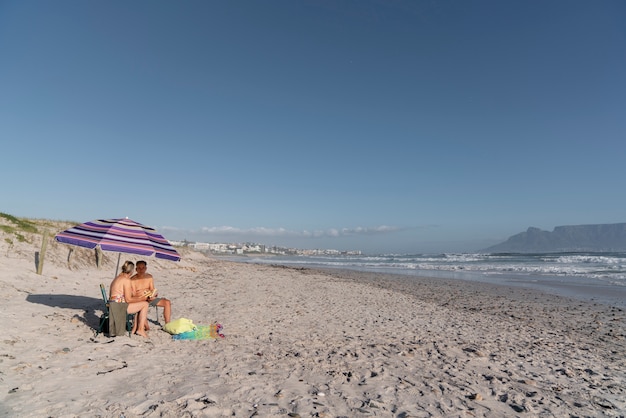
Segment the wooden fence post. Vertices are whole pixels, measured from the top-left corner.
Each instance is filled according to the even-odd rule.
[[[71,256],[73,253],[74,249],[71,247],[70,246],[68,255],[67,260],[68,269],[71,270],[71,265],[70,260],[71,262]]]
[[[98,246],[95,247],[96,261],[96,265],[98,269],[101,267],[102,260],[103,256],[103,253],[100,247]]]
[[[37,270],[37,274],[41,275],[42,273],[45,255],[49,233],[46,229],[43,234],[43,236],[41,250],[36,258]]]

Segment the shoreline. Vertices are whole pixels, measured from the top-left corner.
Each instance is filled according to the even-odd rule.
[[[373,277],[404,281],[405,280],[421,280],[427,278],[443,282],[448,281],[458,281],[464,283],[482,283],[488,286],[496,286],[531,289],[544,293],[592,303],[597,303],[626,309],[626,286],[612,285],[600,282],[594,283],[590,282],[586,283],[579,279],[569,280],[558,276],[550,277],[513,275],[508,276],[504,275],[492,276],[477,272],[466,273],[439,271],[419,271],[419,273],[406,273],[381,270],[377,272],[364,269],[321,266],[299,266],[287,264],[272,264],[258,263],[241,260],[231,259],[227,261],[236,263],[273,266],[297,269],[307,269],[329,273],[342,272],[351,277],[355,272],[364,277]]]
[[[413,276],[398,274],[365,272],[342,269],[310,269],[314,272],[318,271],[341,280],[348,280],[377,287],[383,289],[401,292],[424,302],[442,306],[446,306],[452,303],[458,304],[458,308],[463,309],[470,305],[472,311],[483,311],[492,305],[507,306],[507,310],[503,311],[492,307],[492,314],[504,317],[522,317],[521,311],[526,315],[533,310],[524,305],[551,305],[559,307],[565,307],[569,310],[575,311],[579,309],[587,314],[591,311],[595,315],[604,315],[608,312],[626,312],[622,306],[598,300],[584,300],[561,293],[556,294],[544,291],[543,287],[537,288],[459,279]],[[479,295],[486,300],[481,302],[481,307],[476,307],[470,300],[465,304],[459,300],[462,295],[469,297],[475,297]],[[536,321],[540,318],[533,318],[532,321]]]

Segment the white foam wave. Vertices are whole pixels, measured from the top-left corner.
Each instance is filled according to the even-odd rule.
[[[451,254],[429,255],[387,255],[365,256],[298,256],[271,258],[256,258],[249,261],[254,263],[354,269],[358,270],[394,272],[408,274],[427,272],[473,273],[487,275],[492,277],[512,275],[586,278],[605,281],[613,284],[626,285],[626,254],[610,254],[542,254],[532,255],[514,254]]]

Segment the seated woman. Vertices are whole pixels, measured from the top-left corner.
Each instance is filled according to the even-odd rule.
[[[124,303],[128,303],[127,312],[130,314],[139,313],[137,323],[144,326],[139,326],[135,333],[144,337],[149,337],[145,331],[145,324],[147,323],[148,303],[145,298],[137,297],[133,295],[131,283],[130,279],[134,270],[134,262],[126,261],[122,267],[121,273],[113,280],[110,286],[110,302]]]

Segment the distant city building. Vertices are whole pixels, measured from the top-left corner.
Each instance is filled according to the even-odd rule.
[[[276,246],[268,247],[262,244],[254,243],[235,244],[233,243],[216,243],[194,242],[184,240],[182,241],[170,241],[171,245],[178,246],[188,247],[197,251],[206,252],[213,254],[235,254],[239,255],[250,254],[290,255],[303,255],[308,256],[331,255],[362,255],[361,251],[357,250],[345,251],[341,251],[333,249],[301,249],[280,247]]]

